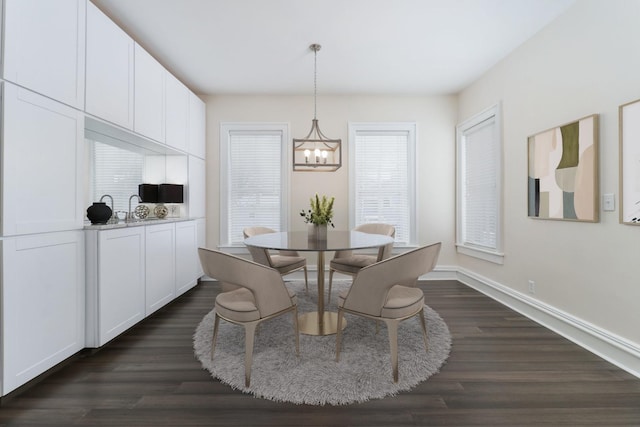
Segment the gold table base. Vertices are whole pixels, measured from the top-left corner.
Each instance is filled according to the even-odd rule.
[[[319,323],[318,312],[311,312],[303,314],[298,317],[299,325],[299,329],[301,333],[308,335],[322,336],[334,334],[337,332],[338,313],[325,311],[323,314],[323,322]],[[345,318],[343,316],[342,325],[342,329],[344,329],[347,323]]]

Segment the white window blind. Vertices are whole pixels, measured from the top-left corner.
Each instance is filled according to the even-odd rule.
[[[458,147],[458,214],[458,246],[474,249],[488,253],[501,255],[501,232],[500,228],[501,220],[501,163],[500,129],[498,125],[497,106],[470,119],[458,127],[457,143]]]
[[[143,183],[144,157],[140,154],[95,141],[92,145],[92,201],[97,201],[105,194],[111,195],[114,200],[114,209],[118,211],[127,211],[129,197],[134,194],[138,194],[138,185]],[[107,197],[103,201],[110,205],[110,201]]]
[[[395,241],[398,246],[406,246],[415,242],[415,177],[415,126],[411,124],[405,125],[377,124],[359,124],[353,126],[351,151],[353,172],[352,196],[353,204],[354,226],[366,223],[379,222],[394,225],[396,229]]]
[[[221,170],[221,181],[224,197],[221,208],[221,246],[242,246],[244,228],[252,226],[262,226],[280,230],[285,219],[286,203],[284,174],[286,169],[284,151],[286,133],[282,126],[260,125],[226,124],[221,127],[221,139],[224,156],[221,160],[224,166]]]

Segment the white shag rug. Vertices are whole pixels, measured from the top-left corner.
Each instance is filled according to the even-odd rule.
[[[399,382],[393,383],[387,329],[382,321],[377,335],[374,320],[346,314],[347,325],[343,332],[340,362],[335,361],[336,335],[312,336],[300,334],[300,357],[296,357],[292,314],[288,313],[260,324],[255,340],[250,388],[244,386],[244,328],[221,320],[213,362],[211,358],[211,343],[214,320],[213,310],[202,319],[194,334],[194,350],[203,367],[223,383],[259,398],[298,404],[321,405],[341,405],[381,398],[409,390],[438,372],[448,357],[451,345],[451,337],[447,326],[437,312],[426,305],[424,310],[428,333],[429,352],[425,351],[419,319],[415,317],[402,322],[398,331]],[[317,289],[310,283],[309,295],[305,293],[304,282],[287,282],[287,286],[297,292],[299,314],[315,310],[317,306]],[[332,302],[326,306],[326,310],[337,311],[336,295],[351,282],[333,283]]]

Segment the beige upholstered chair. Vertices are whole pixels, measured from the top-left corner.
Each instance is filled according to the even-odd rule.
[[[308,293],[308,283],[306,259],[302,257],[295,251],[279,251],[278,254],[271,254],[266,248],[248,247],[253,260],[258,263],[271,267],[279,271],[282,276],[302,269],[304,270],[305,284],[306,290]],[[275,230],[265,227],[248,227],[243,230],[243,234],[245,238],[267,233],[274,233]]]
[[[199,248],[199,256],[205,274],[220,281],[237,286],[235,290],[218,294],[215,300],[215,318],[211,352],[211,359],[213,360],[220,318],[232,323],[244,326],[245,330],[245,383],[248,388],[250,383],[254,337],[257,326],[264,321],[289,312],[293,312],[293,318],[295,333],[296,354],[299,355],[299,345],[297,303],[296,296],[286,288],[281,276],[277,270],[248,260],[214,250]]]
[[[328,297],[329,302],[331,298],[332,280],[335,271],[352,276],[355,276],[361,268],[390,257],[393,249],[393,242],[380,248],[377,255],[373,254],[358,254],[350,250],[344,251],[336,251],[334,257],[330,262]],[[395,237],[395,227],[391,225],[382,223],[369,223],[356,226],[353,230],[373,234],[378,234]]]
[[[336,341],[336,361],[339,361],[342,332],[342,324],[344,313],[348,313],[373,319],[377,321],[383,321],[387,324],[390,345],[393,376],[394,382],[398,382],[398,352],[397,335],[399,323],[404,320],[417,315],[420,317],[426,349],[428,352],[427,333],[423,312],[424,304],[424,295],[421,289],[412,286],[422,274],[426,274],[434,268],[440,251],[441,243],[437,243],[401,254],[363,268],[357,274],[350,289],[340,293],[338,304],[338,319]]]

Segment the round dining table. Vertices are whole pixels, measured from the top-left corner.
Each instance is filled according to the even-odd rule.
[[[317,278],[318,294],[317,311],[300,314],[299,319],[300,332],[309,335],[327,335],[337,333],[337,312],[325,311],[324,300],[324,288],[325,252],[330,251],[378,248],[393,242],[393,238],[385,235],[366,233],[355,231],[327,230],[326,238],[310,234],[306,231],[298,231],[267,233],[253,236],[244,240],[245,245],[271,250],[286,250],[302,252],[317,252]],[[347,324],[343,321],[343,327]]]

